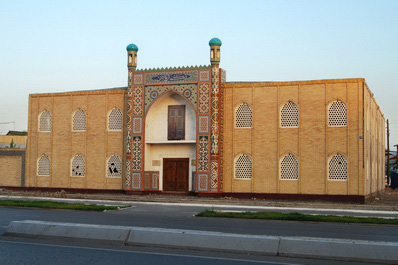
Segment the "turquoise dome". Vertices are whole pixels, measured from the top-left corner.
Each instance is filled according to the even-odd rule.
[[[138,48],[137,45],[133,44],[129,44],[126,48],[127,51],[133,51],[138,52]]]
[[[217,38],[213,38],[209,41],[209,45],[212,46],[221,46],[222,44],[221,40]]]

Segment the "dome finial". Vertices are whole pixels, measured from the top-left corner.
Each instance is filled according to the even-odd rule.
[[[128,51],[133,51],[138,52],[138,46],[132,43],[130,44],[126,47],[127,52]]]
[[[221,46],[222,44],[221,40],[218,38],[215,37],[213,38],[209,41],[209,45],[212,46]]]

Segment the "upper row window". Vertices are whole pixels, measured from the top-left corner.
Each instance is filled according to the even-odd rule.
[[[347,126],[348,122],[348,111],[347,106],[343,101],[337,100],[328,105],[328,127],[342,127]],[[279,124],[281,128],[297,128],[299,125],[299,108],[297,104],[291,101],[284,104],[280,110],[280,115]],[[253,115],[251,106],[247,103],[243,103],[238,106],[235,112],[235,128],[252,128],[253,120],[252,115]]]
[[[117,108],[113,108],[110,112],[108,116],[108,120],[107,125],[109,131],[121,131],[123,124],[123,116],[121,110]],[[72,119],[72,131],[86,131],[86,114],[84,110],[79,108],[74,113]],[[39,116],[39,132],[52,132],[52,116],[50,111],[44,110]]]

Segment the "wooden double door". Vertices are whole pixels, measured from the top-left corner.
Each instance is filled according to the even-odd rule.
[[[182,191],[187,192],[189,184],[189,158],[163,158],[163,191]]]

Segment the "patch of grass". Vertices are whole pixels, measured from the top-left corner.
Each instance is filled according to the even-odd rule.
[[[383,224],[398,225],[398,219],[390,219],[367,217],[342,216],[326,215],[313,215],[297,213],[290,213],[268,212],[225,212],[217,211],[207,210],[203,211],[196,215],[198,217],[215,217],[230,218],[253,219],[278,220],[293,221],[300,221],[323,222],[352,223],[377,224]]]
[[[59,209],[76,210],[87,211],[97,211],[112,210],[116,210],[129,207],[130,206],[114,206],[96,205],[92,204],[70,203],[59,202],[47,201],[29,201],[9,200],[0,200],[0,206],[24,207],[33,207],[40,208]]]

